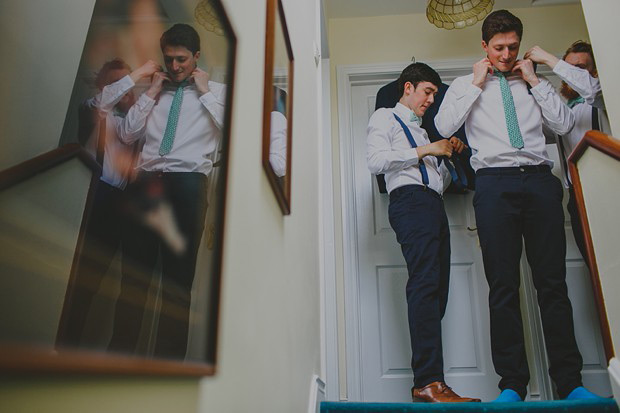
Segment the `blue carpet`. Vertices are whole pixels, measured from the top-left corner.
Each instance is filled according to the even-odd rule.
[[[618,406],[614,399],[597,399],[599,400],[556,401],[517,402],[513,403],[445,403],[441,404],[419,403],[368,403],[346,402],[321,402],[321,413],[416,413],[461,412],[508,413],[541,412],[592,413],[619,413]]]

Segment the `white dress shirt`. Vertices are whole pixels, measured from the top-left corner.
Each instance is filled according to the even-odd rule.
[[[447,91],[441,106],[435,118],[435,124],[441,136],[451,136],[464,123],[468,143],[472,150],[471,165],[474,170],[489,167],[512,167],[527,165],[553,164],[545,149],[545,138],[543,134],[543,123],[557,134],[566,134],[574,126],[574,116],[555,91],[549,81],[539,76],[540,83],[531,89],[531,94],[528,93],[527,83],[517,75],[509,75],[507,78],[513,97],[520,129],[524,144],[522,149],[514,148],[510,143],[506,122],[502,97],[498,77],[488,74],[482,89],[472,84],[473,74],[455,78]]]
[[[555,65],[553,71],[575,91],[584,98],[585,102],[579,103],[571,108],[575,118],[575,125],[571,131],[561,136],[563,148],[560,148],[560,155],[566,159],[571,153],[584,136],[586,132],[592,129],[592,111],[595,106],[598,110],[599,129],[609,135],[610,131],[609,121],[606,112],[602,93],[599,80],[591,76],[587,70],[572,65],[562,60]],[[565,186],[568,187],[570,180],[570,176],[566,170],[566,165],[562,161],[563,178]]]
[[[122,189],[126,187],[132,164],[135,160],[135,145],[128,145],[119,140],[116,130],[118,125],[123,122],[123,117],[119,114],[113,111],[114,107],[120,100],[134,85],[127,82],[118,81],[112,84],[105,86],[102,91],[94,97],[86,101],[84,105],[93,110],[98,110],[99,118],[106,118],[106,132],[101,180],[112,186]],[[96,153],[96,142],[99,135],[99,125],[97,124],[94,129],[92,136],[94,137],[93,141],[95,145],[94,152]]]
[[[287,160],[287,119],[280,111],[271,111],[270,136],[269,161],[276,176],[282,177],[286,174]]]
[[[144,145],[136,169],[146,171],[179,172],[197,172],[208,175],[213,167],[211,155],[215,150],[220,139],[224,116],[226,90],[225,85],[212,81],[208,81],[209,91],[202,96],[193,83],[183,88],[183,97],[173,145],[170,153],[160,156],[159,150],[165,131],[172,102],[176,89],[175,85],[166,85],[155,101],[143,93],[132,107],[117,130],[120,139],[127,144],[144,138]],[[134,83],[128,76],[124,80]]]
[[[420,127],[417,122],[411,120],[412,111],[402,104],[398,102],[394,108],[381,108],[374,112],[369,121],[367,132],[367,161],[369,170],[373,174],[385,174],[385,179],[388,192],[392,192],[396,188],[407,185],[424,185],[419,167],[419,158],[416,149],[412,147],[400,123],[394,118],[395,113],[409,129],[417,145],[422,146],[431,143],[425,130]],[[429,182],[429,187],[441,195],[450,183],[452,177],[444,164],[438,167],[438,159],[434,156],[426,156],[422,160],[426,166]]]

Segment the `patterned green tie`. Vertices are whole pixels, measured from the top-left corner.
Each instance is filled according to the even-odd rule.
[[[189,84],[187,80],[180,83],[173,98],[164,135],[159,150],[160,157],[170,153],[173,144],[183,98],[183,88]]]
[[[523,140],[519,126],[515,107],[513,97],[507,80],[503,72],[495,70],[493,74],[499,78],[500,87],[504,109],[505,116],[508,133],[511,145],[515,148],[521,149],[525,146]]]
[[[567,103],[567,104],[571,109],[576,105],[580,103],[584,103],[585,101],[585,99],[583,97],[579,96],[579,97],[572,99],[570,99]]]

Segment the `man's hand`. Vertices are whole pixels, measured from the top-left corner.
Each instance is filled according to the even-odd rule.
[[[517,74],[523,78],[523,80],[527,82],[530,86],[534,87],[539,84],[539,80],[534,70],[533,64],[532,60],[526,59],[524,60],[518,60],[513,67],[512,72]]]
[[[150,77],[156,72],[160,72],[164,69],[156,62],[152,60],[148,60],[147,62],[137,69],[133,71],[130,75],[131,79],[136,83],[143,78]]]
[[[209,91],[208,82],[210,78],[209,74],[200,68],[196,68],[192,73],[190,77],[194,82],[197,88],[201,95],[203,95]]]
[[[423,157],[431,155],[436,156],[446,156],[451,157],[453,152],[453,146],[449,140],[445,139],[441,139],[437,141],[430,144],[417,147],[416,150],[418,154],[419,159],[422,159]]]
[[[553,69],[559,60],[557,57],[549,53],[538,46],[534,46],[529,50],[525,53],[524,58],[531,60],[536,63],[540,63],[545,64]]]
[[[161,91],[163,87],[164,82],[170,82],[171,80],[168,74],[164,72],[158,71],[153,74],[151,86],[149,88],[145,93],[150,98],[154,99],[158,96]]]
[[[489,59],[485,57],[473,65],[473,72],[474,78],[473,76],[472,84],[480,88],[485,83],[487,74],[493,74],[493,67]]]
[[[450,144],[451,144],[454,151],[459,154],[462,153],[463,150],[467,148],[467,146],[465,143],[455,136],[452,136],[449,140]]]

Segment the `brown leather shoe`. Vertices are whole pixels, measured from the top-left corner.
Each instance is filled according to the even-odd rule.
[[[444,382],[436,381],[422,388],[411,388],[413,402],[431,402],[435,403],[440,402],[446,403],[447,402],[480,402],[480,399],[464,397],[458,395],[448,386]]]

